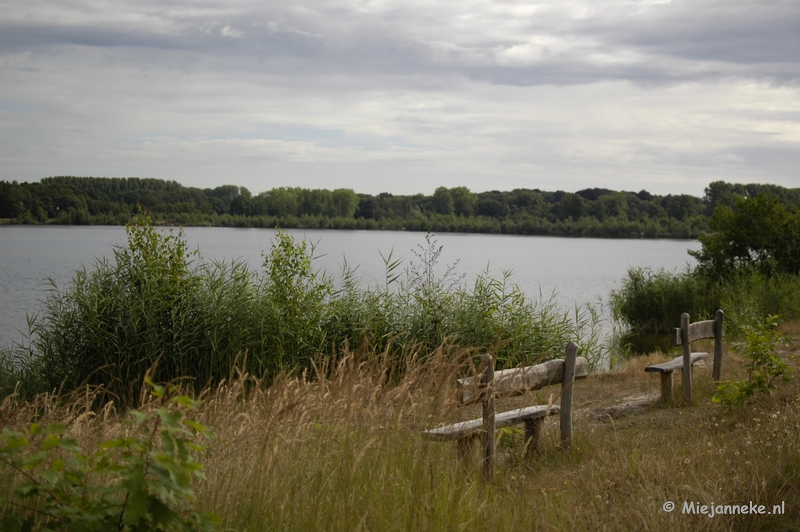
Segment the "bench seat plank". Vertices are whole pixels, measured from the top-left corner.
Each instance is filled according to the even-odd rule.
[[[651,372],[670,373],[675,370],[682,369],[683,367],[683,356],[679,356],[671,361],[651,366],[645,367],[645,372]],[[693,365],[700,360],[706,359],[710,354],[706,352],[695,352],[691,354],[691,364]]]
[[[523,422],[556,414],[560,412],[560,405],[536,405],[496,414],[495,419],[495,429],[516,425]],[[479,433],[483,426],[483,418],[479,418],[457,423],[425,431],[423,435],[426,439],[439,441],[458,440]]]

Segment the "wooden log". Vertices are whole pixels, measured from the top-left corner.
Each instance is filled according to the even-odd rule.
[[[683,353],[683,371],[684,393],[684,397],[686,405],[691,405],[692,401],[692,374],[691,351],[691,342],[689,336],[689,331],[690,317],[688,313],[683,313],[681,317],[681,334]]]
[[[717,310],[715,317],[715,335],[714,356],[712,378],[715,384],[720,381],[721,373],[722,350],[722,346],[724,334],[724,312],[721,310]]]
[[[484,480],[489,480],[494,477],[495,462],[495,396],[493,387],[494,383],[494,362],[492,354],[486,354],[483,358],[483,372],[481,376],[481,380],[483,401],[483,468],[482,466]]]
[[[496,397],[507,397],[517,395],[540,389],[548,385],[561,383],[563,379],[564,360],[556,359],[537,365],[520,368],[512,368],[495,372],[493,389]],[[473,376],[457,380],[457,388],[458,400],[464,404],[473,403],[481,400],[479,391],[475,385]],[[588,377],[589,371],[589,365],[587,359],[583,357],[577,357],[575,365],[575,379],[582,379]]]
[[[575,374],[575,370],[578,347],[575,343],[569,342],[567,346],[563,366],[563,375],[561,399],[560,427],[561,431],[561,444],[563,448],[568,449],[571,447],[572,435],[572,403]]]

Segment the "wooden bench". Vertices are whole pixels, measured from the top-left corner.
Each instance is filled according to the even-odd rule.
[[[682,369],[686,405],[692,403],[692,366],[699,361],[707,359],[711,354],[704,352],[691,352],[691,343],[697,340],[714,338],[714,357],[712,378],[715,383],[720,381],[724,317],[723,310],[717,310],[714,320],[690,323],[690,317],[688,313],[681,314],[681,327],[673,329],[672,338],[672,346],[683,346],[683,354],[671,361],[647,367],[645,372],[658,372],[661,376],[661,400],[667,402],[671,400],[673,387],[672,374],[674,370]]]
[[[458,400],[463,404],[483,402],[483,417],[424,431],[423,436],[427,439],[437,441],[456,441],[461,454],[467,453],[478,436],[482,439],[483,456],[482,460],[484,477],[490,478],[494,475],[495,452],[495,429],[525,423],[525,439],[528,451],[541,450],[541,430],[545,416],[561,413],[560,423],[562,447],[569,449],[572,438],[572,390],[575,378],[586,378],[588,374],[588,361],[582,357],[577,357],[578,346],[571,342],[567,345],[564,360],[553,360],[537,365],[494,372],[494,360],[491,354],[483,355],[477,378],[471,377],[457,380]],[[562,383],[561,404],[529,406],[497,414],[495,408],[495,398],[519,395],[556,383]]]

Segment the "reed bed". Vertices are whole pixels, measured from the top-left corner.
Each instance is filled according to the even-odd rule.
[[[698,269],[687,269],[681,273],[643,268],[631,268],[622,282],[620,289],[613,291],[610,298],[618,328],[626,332],[619,337],[620,352],[632,354],[648,353],[655,350],[668,351],[671,330],[680,326],[680,315],[687,311],[695,322],[713,318],[716,311],[721,308],[725,313],[725,335],[729,338],[740,337],[747,328],[757,326],[769,316],[777,314],[783,322],[800,319],[800,276],[780,273],[768,277],[755,270],[743,268],[717,280],[704,277]]]
[[[385,285],[362,289],[353,271],[345,271],[341,285],[312,269],[313,246],[279,231],[264,254],[263,269],[253,270],[241,261],[209,262],[188,251],[181,233],[158,231],[148,216],[140,216],[127,229],[128,245],[115,248],[111,259],[98,261],[93,270],[79,270],[68,287],[47,291],[42,310],[30,317],[28,338],[0,354],[0,398],[14,391],[28,397],[44,392],[71,391],[83,385],[102,386],[119,402],[134,406],[141,393],[141,377],[155,365],[154,379],[163,383],[178,378],[189,378],[195,393],[223,381],[236,366],[268,380],[285,371],[309,370],[315,357],[333,357],[353,345],[408,358],[422,346],[428,353],[444,342],[493,350],[500,366],[537,362],[559,355],[569,341],[579,340],[593,367],[608,359],[600,332],[602,317],[590,307],[576,308],[574,312],[561,311],[554,300],[530,300],[511,281],[508,273],[499,278],[480,275],[472,287],[466,286],[451,266],[442,275],[438,265],[442,250],[430,233],[415,251],[415,260],[404,266],[387,256]]]

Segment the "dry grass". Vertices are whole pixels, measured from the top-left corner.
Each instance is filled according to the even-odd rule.
[[[781,323],[777,329],[779,333],[790,336],[796,338],[800,337],[800,320],[795,320]]]
[[[649,403],[636,409],[621,407],[629,398],[658,393],[658,377],[643,372],[645,366],[671,357],[662,354],[634,359],[618,369],[576,383],[575,441],[570,453],[559,449],[557,419],[546,422],[544,451],[533,460],[526,459],[521,429],[501,430],[497,475],[490,484],[479,481],[475,464],[460,464],[454,444],[423,441],[419,432],[431,426],[472,416],[476,411],[458,407],[452,399],[455,376],[463,368],[471,353],[442,347],[426,359],[407,362],[402,378],[394,379],[394,360],[356,352],[309,378],[303,375],[283,376],[267,389],[243,374],[207,393],[196,418],[217,434],[203,461],[209,481],[197,484],[198,504],[223,516],[223,530],[581,530],[796,530],[800,525],[800,380],[796,379],[756,404],[728,412],[711,402],[710,368],[695,371],[695,405]],[[67,422],[73,435],[89,446],[120,431],[120,418],[110,406],[94,415],[92,391],[65,401],[47,395],[25,404],[7,400],[0,408],[2,426],[19,427],[34,419]],[[784,503],[785,515],[686,515],[681,512],[684,501],[702,504],[747,504],[751,502],[767,506]],[[547,402],[559,389],[555,387],[499,403],[499,408],[509,408],[518,402]],[[739,377],[744,364],[733,354],[725,353],[723,378]],[[675,501],[677,509],[669,514],[661,509],[665,501]],[[682,382],[677,377],[676,397]]]

